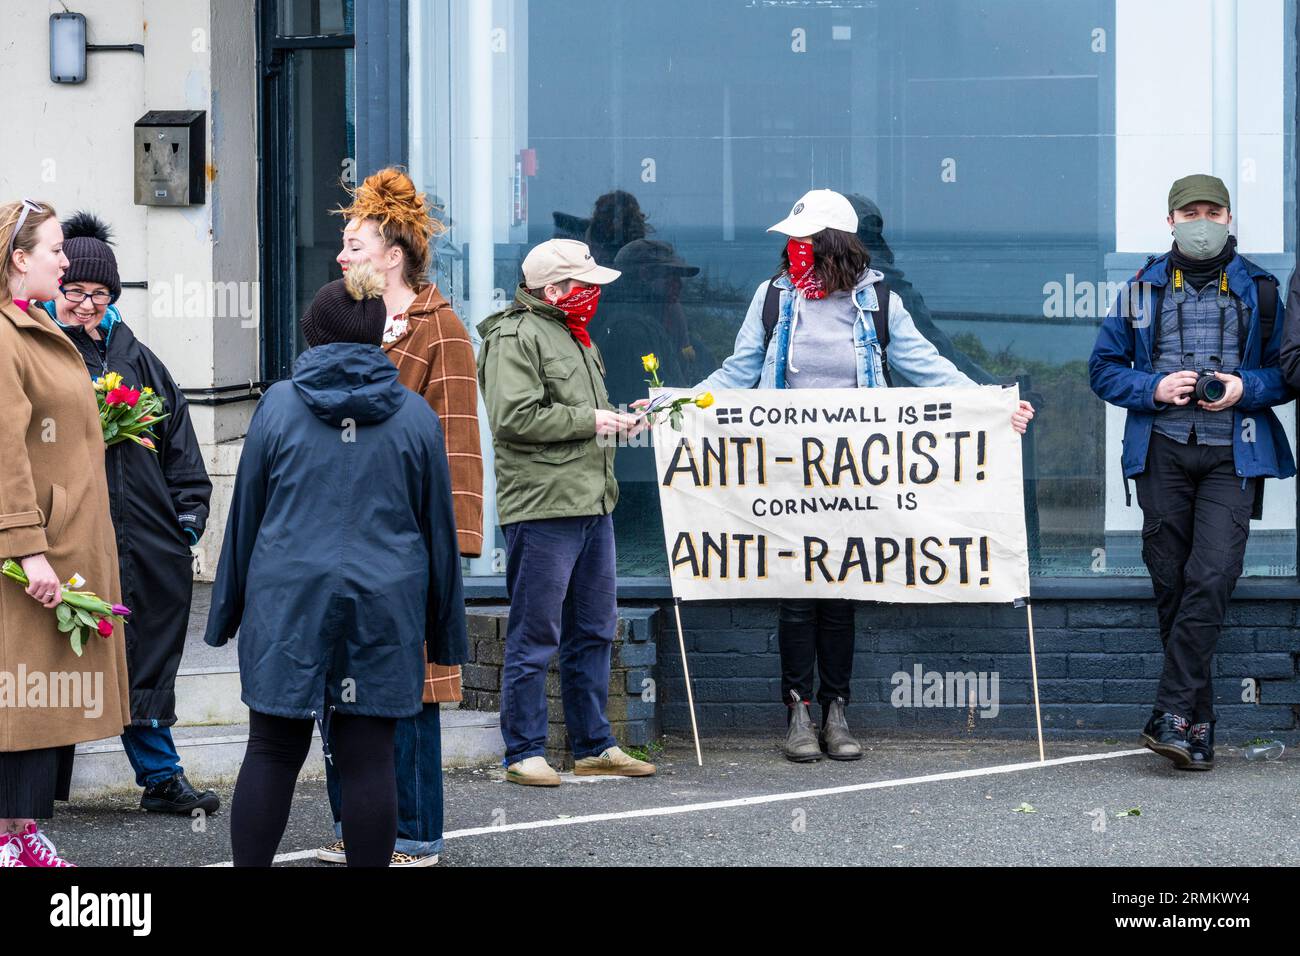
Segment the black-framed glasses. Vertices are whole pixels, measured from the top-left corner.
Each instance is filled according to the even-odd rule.
[[[80,290],[66,288],[61,290],[67,301],[73,304],[80,304],[89,298],[95,306],[106,306],[112,301],[112,294],[107,290],[100,290],[90,293]]]

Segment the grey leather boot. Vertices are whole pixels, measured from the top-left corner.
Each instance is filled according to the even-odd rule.
[[[785,757],[794,762],[810,762],[819,760],[822,756],[817,736],[809,711],[808,705],[801,700],[797,692],[792,690],[790,694],[791,700],[791,717],[787,734],[782,749]]]
[[[850,732],[845,715],[845,701],[841,698],[836,698],[826,710],[824,717],[824,725],[820,735],[820,747],[832,760],[856,760],[863,756],[862,748]]]

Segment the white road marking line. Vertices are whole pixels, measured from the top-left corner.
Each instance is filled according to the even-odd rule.
[[[762,795],[725,800],[566,817],[464,829],[446,832],[443,840],[601,822],[672,815],[751,806],[936,782],[992,776],[1057,766],[1106,760],[1153,753],[1145,747],[1131,750],[1074,756],[963,770],[801,791]],[[315,849],[276,854],[274,862],[289,862],[315,857]],[[226,862],[209,866],[230,867],[232,863]]]
[[[1110,753],[1081,755],[1047,760],[939,773],[920,776],[786,793],[771,794],[700,803],[613,812],[464,829],[445,833],[444,840],[589,823],[671,815],[750,806],[935,782],[1003,774],[1046,767],[1097,761],[1152,753],[1144,748]]]

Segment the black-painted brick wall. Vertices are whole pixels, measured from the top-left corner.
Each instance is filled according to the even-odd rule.
[[[857,610],[857,638],[850,722],[859,734],[880,730],[993,737],[1033,737],[1035,724],[1025,610],[1001,606],[863,605]],[[1150,712],[1163,660],[1152,601],[1035,601],[1033,612],[1044,733],[1049,737],[1086,736],[1134,738]],[[682,619],[699,720],[703,733],[774,733],[783,729],[775,602],[683,604]],[[1216,655],[1215,685],[1219,740],[1234,744],[1261,735],[1294,741],[1300,730],[1300,602],[1272,600],[1233,602]],[[998,673],[1000,708],[996,718],[981,718],[966,708],[893,706],[891,675],[911,671],[917,663],[926,671]],[[656,675],[662,728],[672,734],[689,734],[690,726],[671,604],[662,606]],[[1242,703],[1243,682],[1256,681],[1258,703]]]

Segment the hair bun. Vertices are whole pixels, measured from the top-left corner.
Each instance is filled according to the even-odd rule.
[[[425,245],[434,236],[443,231],[443,226],[432,217],[433,209],[425,193],[418,191],[408,174],[395,167],[388,167],[368,177],[350,193],[351,204],[336,211],[348,219],[370,219],[378,222],[382,231],[387,232],[390,227],[396,227],[397,231],[418,236]]]

